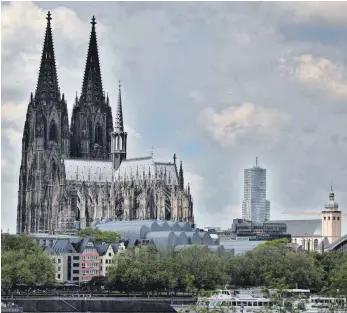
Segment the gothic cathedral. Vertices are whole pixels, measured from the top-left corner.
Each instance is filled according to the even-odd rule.
[[[193,202],[189,186],[184,186],[184,176],[181,162],[178,171],[175,154],[171,162],[156,162],[152,156],[127,159],[127,134],[124,130],[121,91],[120,86],[114,127],[110,101],[103,91],[94,17],[91,22],[92,26],[81,94],[79,98],[76,96],[69,129],[67,103],[58,84],[51,25],[51,15],[49,11],[37,86],[35,94],[31,93],[30,101],[28,106],[22,141],[22,157],[20,169],[17,214],[17,233],[72,233],[80,228],[84,228],[98,222],[113,220],[162,220],[183,221],[194,225]]]

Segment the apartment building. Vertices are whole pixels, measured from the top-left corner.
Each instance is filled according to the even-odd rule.
[[[80,272],[80,255],[76,249],[69,240],[65,239],[57,240],[52,247],[49,246],[45,248],[45,252],[49,254],[52,258],[56,268],[56,281],[64,283],[65,282],[74,283],[79,282]]]

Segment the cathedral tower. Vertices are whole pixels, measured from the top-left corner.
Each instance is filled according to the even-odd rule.
[[[76,100],[73,109],[71,123],[71,157],[77,157],[85,159],[110,159],[111,138],[111,134],[113,130],[111,109],[108,97],[106,98],[103,90],[100,66],[97,42],[95,26],[96,24],[95,17],[93,17],[91,22],[92,26],[88,51],[80,99],[76,95]]]
[[[122,161],[126,159],[127,147],[127,134],[124,130],[123,117],[122,109],[121,86],[119,81],[119,91],[117,108],[116,115],[115,128],[112,134],[111,145],[111,150],[112,162],[114,170],[118,169]]]
[[[329,200],[325,203],[325,207],[322,213],[322,237],[328,237],[329,243],[333,243],[341,237],[341,217],[342,215],[337,202],[334,199],[334,192],[331,186],[331,190],[329,194]]]
[[[28,106],[22,141],[22,156],[19,181],[17,217],[17,233],[49,231],[52,226],[48,221],[57,217],[58,205],[52,206],[52,191],[61,185],[62,172],[61,157],[69,155],[69,131],[67,105],[63,94],[61,97],[58,83],[51,25],[51,15],[48,11],[47,20],[47,25],[45,35],[36,91],[35,95],[31,94],[30,101]]]

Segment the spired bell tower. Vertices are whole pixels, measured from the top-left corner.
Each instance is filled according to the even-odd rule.
[[[322,237],[327,237],[330,244],[338,240],[341,236],[341,219],[342,215],[338,203],[334,199],[334,193],[331,185],[331,190],[329,194],[329,200],[325,203],[325,207],[322,211]]]
[[[35,95],[31,94],[30,100],[27,111],[22,140],[22,157],[20,171],[19,182],[17,216],[17,233],[46,232],[50,231],[57,226],[58,215],[62,206],[60,190],[63,174],[62,157],[69,155],[69,131],[67,105],[63,95],[61,96],[58,82],[51,25],[51,15],[48,11],[47,23],[37,84]]]
[[[124,130],[123,118],[122,107],[121,88],[121,84],[119,81],[119,91],[117,108],[116,115],[115,127],[113,132],[111,136],[112,136],[111,141],[111,157],[114,170],[116,171],[119,167],[122,161],[126,159],[127,147],[127,134]]]

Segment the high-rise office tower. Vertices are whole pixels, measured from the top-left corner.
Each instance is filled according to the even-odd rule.
[[[266,169],[259,166],[258,161],[258,157],[256,157],[256,165],[251,168],[244,170],[244,199],[242,205],[242,218],[251,221],[258,222],[262,222],[270,219],[270,201],[266,199]]]

